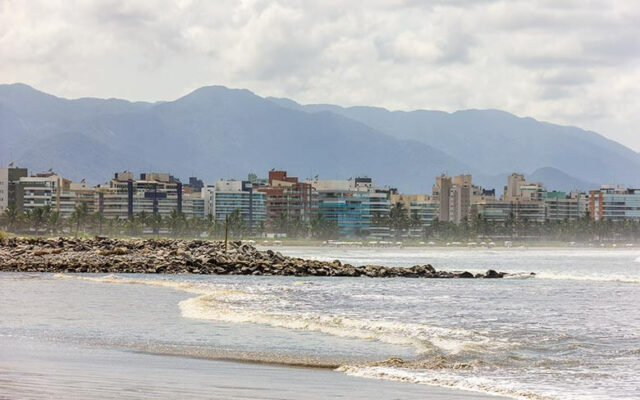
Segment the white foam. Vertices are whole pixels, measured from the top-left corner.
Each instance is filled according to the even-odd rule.
[[[455,374],[440,370],[435,371],[429,370],[411,370],[400,368],[369,366],[341,366],[336,370],[351,375],[365,378],[380,379],[399,381],[437,386],[490,394],[508,396],[516,399],[527,400],[554,400],[558,397],[538,394],[504,381],[497,382],[491,379],[479,377],[474,374],[466,376]]]
[[[619,276],[613,275],[604,276],[598,275],[580,275],[580,272],[576,272],[576,275],[572,274],[556,272],[542,272],[530,277],[538,279],[561,280],[583,281],[606,282],[636,283],[640,283],[640,277]],[[517,273],[514,277],[518,277]]]
[[[411,346],[421,353],[432,353],[457,354],[467,351],[476,352],[493,351],[497,348],[511,348],[518,344],[502,338],[493,338],[474,332],[462,329],[445,328],[423,324],[381,320],[371,320],[334,315],[319,315],[312,313],[290,313],[267,311],[263,308],[268,304],[276,305],[275,309],[281,309],[281,305],[287,303],[283,298],[259,292],[243,291],[193,282],[183,282],[168,280],[134,279],[109,275],[101,277],[85,277],[58,273],[57,277],[79,279],[103,283],[139,284],[165,287],[199,295],[180,302],[179,306],[183,317],[232,323],[249,323],[266,325],[285,329],[317,332],[339,337],[367,340],[375,340],[395,345]]]

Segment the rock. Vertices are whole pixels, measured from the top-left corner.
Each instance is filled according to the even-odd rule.
[[[176,274],[180,273],[234,275],[332,276],[386,278],[400,277],[411,278],[502,278],[506,273],[491,270],[475,276],[468,272],[455,272],[437,271],[430,264],[416,265],[410,268],[388,267],[374,265],[358,266],[343,264],[338,260],[327,262],[288,257],[272,250],[260,251],[248,244],[237,241],[230,242],[226,252],[224,242],[199,240],[188,241],[167,239],[129,240],[101,237],[88,238],[12,238],[6,239],[4,245],[0,247],[0,271],[66,272],[73,273],[153,273]]]
[[[488,270],[483,277],[489,279],[502,278],[504,275],[504,273],[500,273],[494,270]]]

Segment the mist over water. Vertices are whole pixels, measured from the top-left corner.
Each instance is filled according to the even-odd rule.
[[[87,345],[209,358],[221,358],[331,367],[356,376],[444,386],[529,399],[627,399],[640,397],[640,276],[640,251],[629,249],[370,249],[282,248],[282,254],[327,260],[340,259],[343,263],[406,266],[431,263],[438,269],[480,271],[491,269],[522,273],[513,278],[498,280],[464,280],[190,276],[119,275],[115,276],[1,274],[0,283],[5,300],[0,305],[0,336],[39,338],[44,341],[75,342]],[[49,299],[44,306],[39,299]]]

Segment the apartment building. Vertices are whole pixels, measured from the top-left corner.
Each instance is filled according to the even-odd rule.
[[[4,213],[9,206],[16,206],[15,184],[20,178],[29,176],[26,168],[15,168],[11,166],[7,168],[0,168],[0,214]]]
[[[619,185],[603,185],[599,190],[591,190],[589,193],[588,208],[591,218],[598,220],[603,220],[618,221],[626,219],[640,220],[640,189],[629,188]]]
[[[203,189],[204,207],[205,214],[212,214],[217,221],[224,221],[228,215],[229,215],[237,209],[244,220],[253,230],[266,223],[266,194],[254,189],[253,184],[249,181],[227,180],[217,180],[213,188],[207,187]]]
[[[286,171],[271,170],[268,176],[268,184],[264,186],[258,186],[254,189],[266,195],[266,215],[267,225],[272,229],[276,227],[279,220],[284,217],[301,220],[306,223],[310,222],[312,217],[317,211],[317,206],[318,194],[311,184],[304,182],[300,182],[297,177],[288,177]]]
[[[174,209],[182,212],[182,183],[169,174],[163,173],[141,173],[139,179],[134,179],[134,173],[127,171],[115,173],[114,177],[107,184],[95,186],[94,206],[95,210],[101,213],[107,218],[126,218],[144,212],[151,215],[158,214],[164,217],[169,216]]]
[[[546,190],[542,183],[527,181],[523,174],[512,173],[507,179],[507,185],[504,189],[503,199],[509,201],[543,201],[546,196]]]
[[[390,197],[391,189],[386,187],[376,187],[370,178],[364,177],[359,177],[354,179],[344,180],[320,180],[316,179],[307,181],[318,193],[318,213],[328,220],[336,222],[341,234],[348,236],[368,235],[381,238],[389,236],[389,229],[379,225],[376,221],[388,216],[390,211]]]
[[[547,192],[544,200],[546,217],[547,220],[572,220],[580,218],[586,214],[588,203],[588,196],[584,193],[574,191],[569,193],[558,191],[554,191],[550,192]]]
[[[530,222],[544,222],[546,218],[545,207],[544,202],[536,201],[504,200],[486,200],[473,204],[473,211],[474,215],[479,215],[485,220],[498,223],[503,223],[511,218],[518,219],[525,219]]]
[[[438,176],[432,190],[432,197],[439,202],[439,221],[458,223],[465,219],[469,220],[472,217],[471,208],[474,191],[478,189],[472,185],[472,176],[468,174],[451,177],[444,175]]]
[[[186,218],[190,219],[192,218],[203,219],[205,216],[205,198],[202,192],[183,192],[182,201],[182,211]]]
[[[409,217],[412,221],[416,220],[420,220],[420,227],[410,227],[410,236],[420,236],[424,230],[424,228],[430,226],[434,220],[438,218],[439,203],[430,196],[425,194],[391,194],[391,202],[392,206],[398,203],[402,203],[407,212]]]
[[[547,216],[545,202],[547,191],[541,183],[530,182],[525,179],[524,175],[515,173],[507,177],[507,184],[504,188],[503,197],[499,200],[495,198],[495,192],[484,191],[483,195],[475,197],[472,212],[473,215],[479,215],[483,218],[488,221],[499,223],[503,223],[511,218],[516,219],[524,219],[531,222],[544,222]]]

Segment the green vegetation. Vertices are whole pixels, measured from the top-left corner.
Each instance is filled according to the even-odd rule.
[[[388,216],[373,215],[371,221],[372,227],[388,232],[390,237],[409,243],[417,243],[421,241],[433,241],[437,242],[507,240],[522,242],[565,242],[640,241],[640,221],[629,220],[617,221],[594,221],[588,215],[576,220],[533,222],[511,216],[504,222],[490,222],[478,216],[471,221],[465,219],[459,224],[434,220],[430,226],[423,227],[417,215],[411,215],[401,202],[393,205]],[[143,212],[128,218],[107,219],[102,213],[89,213],[85,203],[77,207],[69,218],[62,218],[60,213],[47,206],[23,213],[14,207],[9,207],[0,217],[0,228],[12,233],[26,235],[65,235],[84,236],[88,235],[198,237],[221,239],[225,237],[225,221],[217,221],[210,215],[203,219],[188,218],[176,209],[164,218],[160,215]],[[338,223],[316,214],[308,224],[299,219],[282,216],[272,223],[270,231],[287,238],[287,242],[296,243],[300,240],[322,241],[340,238]],[[228,236],[233,239],[262,238],[267,230],[263,222],[251,229],[237,209],[228,216]],[[367,238],[367,231],[361,231],[355,236],[361,240]]]
[[[640,221],[629,220],[613,221],[606,220],[594,221],[587,215],[581,218],[573,220],[549,220],[542,222],[531,222],[525,218],[517,219],[510,216],[505,222],[493,222],[487,221],[479,216],[471,221],[465,219],[459,224],[435,221],[423,230],[423,239],[458,240],[484,240],[489,238],[525,241],[531,240],[542,241],[573,241],[578,242],[623,240],[628,241],[640,241]]]

